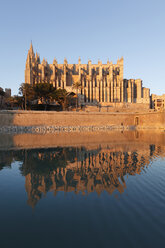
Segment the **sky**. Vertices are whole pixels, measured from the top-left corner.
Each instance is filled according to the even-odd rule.
[[[151,89],[151,93],[160,94],[165,93],[165,79],[164,75],[165,69],[165,0],[90,0],[6,0],[0,0],[0,88],[12,88],[12,94],[18,94],[18,89],[21,83],[24,82],[24,73],[27,54],[32,39],[34,52],[39,52],[42,61],[43,57],[51,64],[55,57],[59,63],[63,63],[65,56],[69,63],[77,63],[80,55],[82,63],[88,63],[89,58],[94,63],[98,63],[98,59],[105,63],[109,60],[116,64],[118,58],[124,56],[124,78],[143,79],[143,86]]]

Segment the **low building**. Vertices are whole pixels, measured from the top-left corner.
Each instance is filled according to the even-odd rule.
[[[165,94],[161,95],[161,96],[154,94],[152,94],[151,97],[151,108],[157,110],[161,110],[165,109]]]

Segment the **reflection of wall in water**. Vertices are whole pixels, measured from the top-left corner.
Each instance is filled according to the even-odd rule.
[[[74,192],[77,194],[82,192],[82,194],[94,192],[95,190],[99,195],[104,190],[111,194],[116,190],[123,194],[125,187],[126,189],[126,184],[124,178],[125,175],[133,175],[140,174],[144,168],[148,167],[152,158],[157,155],[161,153],[161,148],[153,145],[152,145],[146,150],[142,152],[141,150],[139,154],[138,151],[125,152],[117,151],[115,148],[114,150],[107,147],[107,149],[102,149],[87,151],[83,149],[77,149],[75,159],[67,164],[66,167],[57,167],[53,170],[46,174],[42,175],[38,173],[33,172],[26,174],[26,181],[25,185],[28,196],[28,204],[33,207],[35,206],[39,199],[49,191],[53,191],[55,196],[58,191],[70,192]],[[45,157],[44,152],[39,152],[38,156],[41,160]],[[51,159],[56,159],[54,155]]]
[[[131,175],[140,174],[149,164],[154,157],[160,156],[164,156],[165,152],[165,147],[152,144],[149,146],[142,146],[126,145],[113,145],[113,146],[104,144],[103,146],[96,145],[85,147],[61,147],[48,149],[16,150],[0,151],[0,170],[11,165],[12,162],[17,161],[21,161],[20,166],[21,173],[25,176],[25,186],[28,196],[28,204],[33,207],[41,199],[43,195],[50,191],[53,191],[55,196],[58,191],[71,192],[77,193],[82,192],[82,194],[88,193],[96,191],[98,195],[105,190],[111,195],[116,190],[121,193],[123,192],[126,186],[124,178],[125,175]]]

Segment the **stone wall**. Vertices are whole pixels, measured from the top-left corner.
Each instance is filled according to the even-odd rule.
[[[165,112],[154,112],[132,113],[110,113],[102,112],[104,113],[99,112],[95,113],[89,112],[57,112],[49,111],[51,112],[39,111],[0,111],[0,127],[9,126],[55,126],[59,127],[78,126],[93,126],[97,127],[110,126],[117,126],[130,127],[135,126],[140,129],[152,128],[156,129],[165,128]]]

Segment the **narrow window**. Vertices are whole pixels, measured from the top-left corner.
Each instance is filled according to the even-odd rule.
[[[139,125],[139,117],[136,117],[135,120],[135,125]]]

